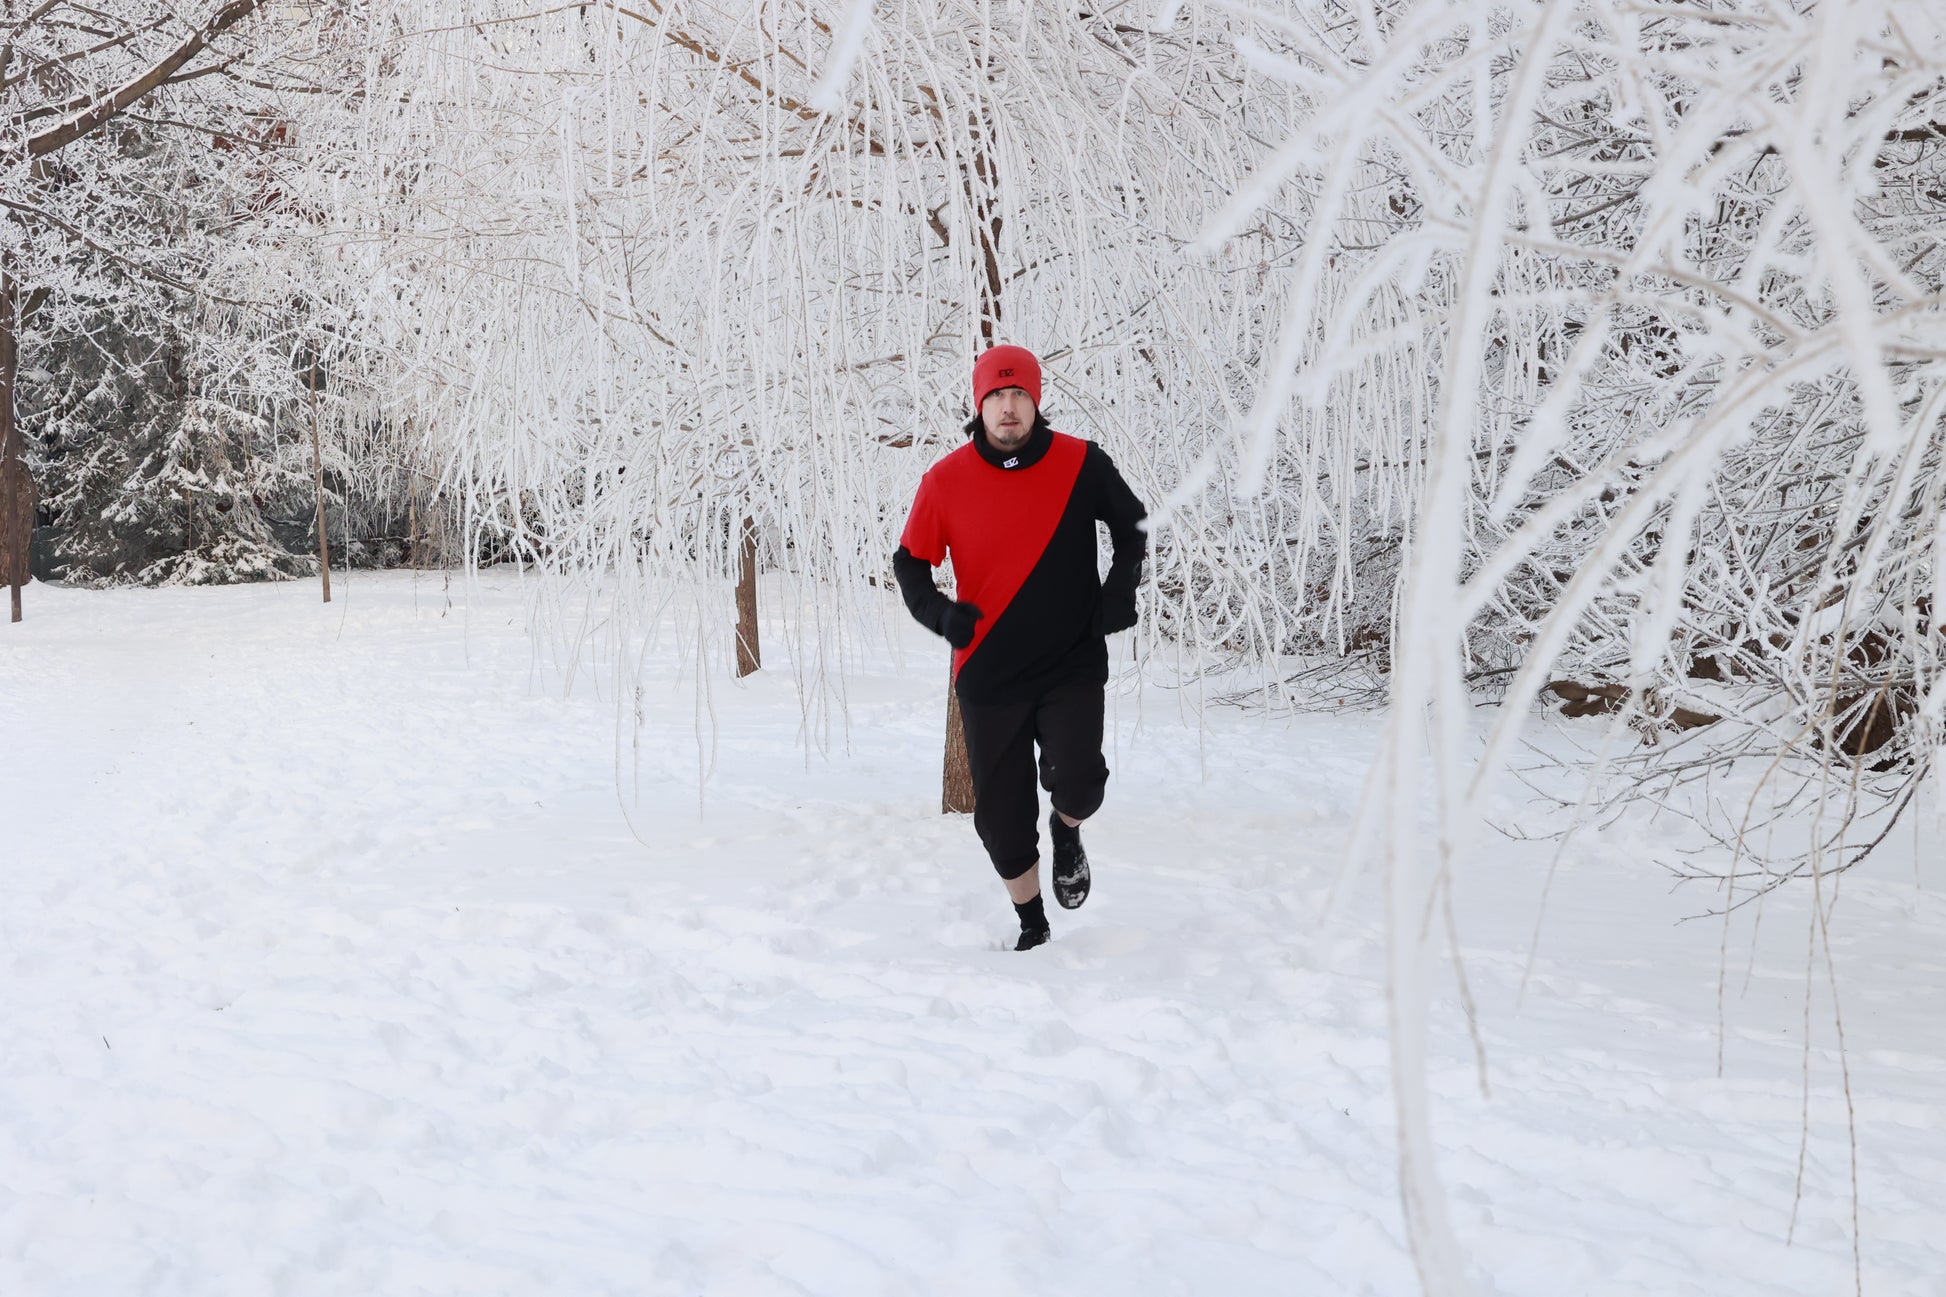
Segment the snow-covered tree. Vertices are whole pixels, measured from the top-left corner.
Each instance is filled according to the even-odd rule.
[[[538,569],[554,625],[587,586],[607,590],[618,671],[665,625],[681,654],[729,655],[728,589],[751,533],[779,588],[812,736],[841,717],[845,655],[889,614],[887,559],[917,476],[958,438],[971,357],[1001,339],[1044,356],[1053,421],[1104,442],[1157,513],[1143,652],[1188,674],[1245,661],[1277,697],[1362,671],[1393,709],[1362,838],[1391,878],[1394,1037],[1407,1210],[1430,1289],[1459,1273],[1431,1166],[1419,1085],[1429,916],[1439,915],[1491,790],[1545,688],[1577,711],[1608,711],[1628,753],[1595,797],[1665,795],[1753,755],[1770,768],[1763,807],[1678,802],[1726,841],[1793,805],[1830,806],[1817,850],[1725,887],[1724,906],[1782,879],[1855,863],[1944,765],[1941,297],[1946,151],[1946,19],[1925,0],[1323,0],[1076,9],[1000,0],[852,4],[350,0],[311,15],[300,64],[317,97],[272,80],[257,88],[300,136],[265,211],[281,239],[219,238],[212,194],[248,192],[250,169],[183,159],[172,187],[128,173],[189,111],[63,140],[161,57],[170,19],[133,4],[99,53],[39,8],[15,45],[40,73],[9,79],[9,255],[96,361],[64,363],[48,427],[152,365],[185,397],[184,417],[77,474],[76,501],[123,499],[141,528],[195,523],[299,485],[289,417],[309,421],[314,374],[344,505],[384,514],[431,479],[472,560],[508,556]],[[1483,760],[1466,739],[1483,688],[1505,699]],[[201,113],[241,111],[204,93],[217,73],[170,89]],[[206,289],[188,313],[173,260],[188,246]],[[147,89],[202,72],[201,46]],[[139,328],[119,303],[170,302]]]
[[[1853,858],[1909,800],[1941,740],[1940,636],[1942,383],[1939,217],[1946,35],[1935,7],[1912,3],[1486,5],[1348,4],[1337,21],[1294,22],[1273,58],[1314,107],[1261,173],[1268,183],[1299,177],[1317,196],[1296,292],[1246,430],[1264,482],[1283,448],[1328,427],[1335,384],[1376,380],[1376,355],[1423,357],[1426,376],[1375,430],[1377,454],[1355,466],[1390,477],[1404,567],[1388,632],[1391,720],[1365,823],[1391,878],[1394,1028],[1409,1211],[1429,1288],[1445,1288],[1458,1273],[1429,1164],[1419,1072],[1428,916],[1437,914],[1489,791],[1541,688],[1610,703],[1646,730],[1698,726],[1692,748],[1661,743],[1638,762],[1638,776],[1685,781],[1753,752],[1784,770],[1780,801],[1838,802],[1834,833],[1795,865],[1814,877]],[[1466,749],[1471,676],[1484,667],[1511,677],[1485,761]],[[1258,199],[1245,190],[1205,235],[1212,246],[1244,225]],[[1430,834],[1418,825],[1430,789],[1437,814]]]
[[[1231,45],[1264,25],[1207,11],[1175,32],[1149,32],[1109,16],[1024,5],[906,5],[859,29],[814,6],[591,5],[541,14],[486,0],[465,6],[377,5],[367,117],[343,139],[347,177],[332,254],[356,263],[375,362],[396,358],[386,406],[437,463],[481,550],[504,550],[559,578],[618,581],[624,626],[672,602],[685,611],[684,651],[729,652],[725,595],[747,517],[785,591],[807,705],[836,699],[850,629],[877,625],[899,522],[923,468],[961,438],[971,357],[994,339],[1026,343],[1046,357],[1056,424],[1103,440],[1149,499],[1178,491],[1185,524],[1158,535],[1156,608],[1187,653],[1250,651],[1309,613],[1253,595],[1234,571],[1239,550],[1259,558],[1289,510],[1239,496],[1221,457],[1282,300],[1277,264],[1298,246],[1300,191],[1215,257],[1188,256],[1189,241],[1301,102],[1269,73],[1237,64]]]
[[[124,0],[104,6],[38,5],[7,24],[7,258],[20,301],[18,403],[22,446],[41,479],[41,514],[59,528],[57,563],[70,581],[226,581],[295,574],[312,566],[315,485],[309,440],[307,376],[321,354],[319,301],[330,276],[303,235],[309,219],[293,202],[292,174],[307,168],[297,120],[331,110],[358,87],[319,79],[343,68],[326,55],[350,33],[338,6],[267,6],[239,1],[184,15],[154,4]],[[330,524],[353,531],[394,510],[394,497],[352,490],[375,475],[354,470],[341,441],[333,441]]]
[[[0,319],[8,333],[0,372],[1,466],[17,474],[22,450],[14,419],[21,341],[33,341],[37,313],[86,335],[86,316],[110,336],[96,350],[105,368],[131,372],[129,351],[142,351],[142,327],[102,321],[90,297],[114,279],[155,290],[184,286],[169,255],[146,238],[160,214],[146,201],[154,191],[145,181],[156,133],[181,127],[172,117],[144,118],[140,111],[161,104],[195,107],[208,100],[194,84],[226,70],[219,39],[259,10],[262,0],[235,0],[184,19],[165,6],[138,2],[95,9],[51,0],[20,12],[10,7],[0,39],[0,168],[4,168],[5,215],[0,222],[0,291],[8,300]],[[114,273],[84,286],[74,280],[82,251],[114,264]],[[30,346],[26,358],[32,373],[38,370]]]
[[[1718,717],[1710,736],[1914,771],[1929,746],[1921,691],[1898,682],[1928,649],[1929,356],[1921,339],[1940,257],[1928,244],[1939,165],[1932,18],[1901,5],[1622,11],[1609,6],[1293,2],[1272,10],[1168,5],[1145,20],[1011,4],[847,8],[587,5],[543,14],[484,0],[463,8],[375,5],[367,105],[336,172],[336,258],[353,258],[374,384],[462,505],[479,549],[519,556],[560,577],[624,576],[626,621],[674,598],[694,612],[705,651],[728,646],[712,608],[754,518],[767,564],[787,571],[813,684],[841,676],[838,628],[886,606],[873,593],[912,481],[958,434],[966,360],[1002,335],[1048,357],[1056,420],[1106,441],[1159,512],[1149,639],[1189,669],[1227,660],[1369,668],[1391,689],[1434,620],[1452,653],[1442,698],[1495,686],[1520,702],[1551,681],[1581,709],[1611,706],[1647,733]],[[1885,640],[1888,610],[1866,599],[1842,632],[1809,615],[1848,579],[1795,559],[1844,545],[1907,574],[1910,635]],[[1875,508],[1850,456],[1874,418],[1918,447],[1892,515]],[[1849,80],[1801,60],[1853,20],[1890,35],[1843,44],[1872,76]],[[1757,549],[1741,541],[1791,466],[1790,515]],[[1906,521],[1881,547],[1843,535],[1847,513]],[[1465,591],[1433,620],[1404,613],[1430,586]],[[1748,83],[1760,55],[1779,60],[1772,85]],[[1429,576],[1424,538],[1436,532],[1443,570]]]

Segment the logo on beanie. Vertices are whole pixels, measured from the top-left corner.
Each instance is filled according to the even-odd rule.
[[[1041,397],[1042,372],[1038,362],[1031,352],[1018,346],[1005,345],[990,348],[979,356],[974,365],[970,395],[975,406],[981,406],[987,397],[999,389],[1016,388],[1024,392],[1038,405]]]

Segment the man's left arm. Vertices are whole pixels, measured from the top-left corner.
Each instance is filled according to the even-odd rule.
[[[1147,551],[1147,533],[1142,524],[1147,512],[1106,453],[1096,446],[1091,449],[1098,458],[1098,518],[1109,526],[1113,558],[1102,588],[1100,621],[1103,635],[1133,628],[1137,620],[1136,596]]]

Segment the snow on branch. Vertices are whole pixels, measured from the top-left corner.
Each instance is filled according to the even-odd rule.
[[[1544,685],[1584,707],[1608,705],[1651,738],[1699,726],[1687,748],[1803,763],[1844,825],[1880,805],[1894,818],[1940,753],[1946,638],[1938,618],[1942,475],[1940,179],[1946,40],[1936,8],[1918,4],[1489,4],[1358,5],[1356,22],[1291,21],[1264,65],[1283,68],[1296,94],[1336,89],[1206,227],[1201,246],[1220,248],[1283,183],[1317,195],[1292,293],[1251,414],[1239,425],[1246,489],[1315,490],[1315,459],[1284,479],[1279,462],[1314,435],[1342,446],[1331,424],[1337,383],[1370,388],[1386,352],[1423,359],[1412,393],[1381,414],[1359,472],[1393,472],[1400,576],[1394,611],[1383,631],[1392,709],[1385,752],[1368,790],[1367,841],[1391,880],[1394,1028],[1409,1211],[1430,1290],[1456,1274],[1435,1180],[1422,1160],[1425,934]],[[1510,677],[1483,761],[1470,748],[1471,680],[1484,670]],[[1825,842],[1804,865],[1812,879],[1862,854]],[[1368,345],[1373,313],[1395,301],[1409,312]],[[1853,845],[1882,841],[1884,815],[1875,822]]]

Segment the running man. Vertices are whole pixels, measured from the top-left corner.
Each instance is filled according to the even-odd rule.
[[[1107,656],[1105,636],[1135,626],[1137,589],[1146,552],[1145,509],[1101,447],[1052,430],[1040,412],[1041,370],[1036,357],[1023,347],[997,345],[977,358],[973,376],[974,415],[965,428],[971,440],[935,465],[922,480],[893,562],[903,599],[915,619],[949,641],[976,802],[974,826],[1015,907],[1021,930],[1015,950],[1033,949],[1052,935],[1041,896],[1035,747],[1039,748],[1038,781],[1049,793],[1054,892],[1062,908],[1077,908],[1090,894],[1090,870],[1078,827],[1101,806],[1109,772],[1102,751]],[[1098,578],[1097,521],[1109,527],[1113,551],[1106,581]],[[935,585],[931,569],[951,557],[959,599],[949,599]]]

